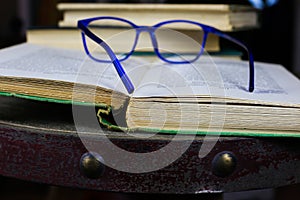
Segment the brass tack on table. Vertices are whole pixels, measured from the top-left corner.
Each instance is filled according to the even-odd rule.
[[[230,152],[224,151],[219,153],[218,153],[214,158],[212,162],[212,170],[213,174],[219,177],[226,177],[230,175],[234,172],[235,169],[237,164],[237,160],[234,154]]]
[[[88,152],[84,154],[83,154],[80,160],[80,169],[83,174],[88,178],[92,179],[96,179],[100,178],[103,174],[105,170],[104,161],[102,157],[98,154],[94,152]]]

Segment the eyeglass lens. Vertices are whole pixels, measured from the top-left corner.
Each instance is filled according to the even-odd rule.
[[[172,22],[164,24],[153,30],[155,34],[150,34],[148,38],[144,37],[146,29],[142,27],[135,29],[130,24],[123,21],[112,19],[102,19],[93,21],[88,25],[88,29],[104,41],[112,48],[118,59],[122,61],[127,55],[132,53],[133,49],[136,51],[149,52],[156,48],[160,57],[166,61],[175,62],[191,61],[198,57],[202,50],[202,46],[204,38],[204,33],[201,27],[195,24],[179,22]],[[108,61],[110,60],[104,49],[98,44],[86,36],[86,43],[91,56],[100,61]]]

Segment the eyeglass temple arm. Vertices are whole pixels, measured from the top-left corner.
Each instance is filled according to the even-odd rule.
[[[124,85],[126,89],[129,94],[133,93],[134,89],[134,87],[131,81],[127,75],[119,60],[117,58],[115,54],[109,46],[103,41],[100,44],[105,50],[109,56],[116,70]],[[98,41],[97,43],[99,44]]]
[[[244,48],[247,52],[249,60],[249,89],[248,87],[249,92],[253,92],[254,90],[254,60],[252,52],[249,49],[245,44],[238,40],[226,34],[219,30],[212,27],[209,27],[209,32],[210,32],[228,40],[231,41]]]
[[[129,94],[133,93],[134,89],[134,87],[131,81],[127,75],[119,60],[117,58],[115,54],[111,48],[101,39],[97,36],[87,29],[85,25],[79,21],[78,22],[78,26],[83,32],[82,34],[85,34],[102,47],[103,47],[109,56],[116,70],[124,85],[126,89]],[[87,49],[86,41],[83,39],[84,45],[84,47],[86,51],[89,55],[91,57],[89,52]],[[83,36],[84,39],[84,35]]]

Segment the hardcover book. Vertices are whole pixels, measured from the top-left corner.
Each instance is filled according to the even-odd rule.
[[[255,63],[255,87],[254,92],[248,92],[248,63],[244,61],[231,60],[212,57],[205,55],[193,64],[166,64],[150,56],[137,56],[122,62],[136,89],[132,94],[128,94],[111,63],[100,63],[86,57],[83,51],[47,47],[25,43],[20,45],[7,48],[0,51],[0,87],[1,95],[12,96],[60,103],[75,104],[81,106],[95,106],[100,123],[108,127],[129,131],[141,130],[148,131],[155,131],[167,133],[206,134],[237,135],[250,136],[279,136],[300,137],[300,81],[283,67],[275,64],[261,63]]]
[[[33,29],[27,30],[26,34],[28,43],[43,45],[47,46],[64,48],[71,49],[83,49],[81,38],[81,32],[76,28],[56,28],[58,29],[50,28],[46,28],[42,29]],[[123,38],[117,37],[113,37],[127,30],[122,29],[118,29],[114,27],[112,28],[106,28],[101,30],[102,38],[113,38],[110,43],[118,44],[119,49],[118,47],[117,51],[122,52],[127,49],[124,44],[127,42]],[[220,52],[220,46],[219,37],[213,34],[209,34],[206,43],[205,50],[211,52]],[[191,38],[199,38],[199,31],[188,30],[182,31],[181,29],[181,33]],[[148,46],[152,46],[151,41],[147,39],[143,40],[140,40],[137,45],[137,49],[144,49],[142,47]],[[184,52],[188,50],[190,46],[182,46],[181,49]]]
[[[124,18],[134,22],[140,25],[153,25],[162,21],[176,19],[187,19],[200,22],[217,28],[223,31],[232,31],[236,30],[254,28],[259,26],[258,17],[258,12],[250,6],[240,5],[218,4],[123,4],[119,3],[115,4],[105,3],[61,3],[57,5],[58,10],[63,13],[63,18],[59,23],[59,27],[76,27],[78,19],[81,19],[100,16],[114,16]]]

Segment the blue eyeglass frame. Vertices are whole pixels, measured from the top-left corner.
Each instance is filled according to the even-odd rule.
[[[78,21],[77,27],[82,31],[82,37],[84,48],[88,56],[94,60],[98,62],[108,62],[106,61],[100,60],[92,56],[89,51],[86,42],[85,35],[87,36],[102,47],[105,50],[114,66],[126,89],[129,94],[130,94],[134,91],[134,87],[130,79],[126,73],[120,62],[124,61],[132,55],[134,51],[137,44],[138,39],[141,32],[148,32],[151,38],[155,54],[162,60],[168,63],[175,64],[185,64],[193,62],[197,60],[202,54],[205,47],[206,42],[208,34],[214,34],[218,36],[228,40],[240,46],[247,52],[249,61],[249,82],[248,91],[253,93],[254,89],[254,60],[253,55],[249,48],[242,42],[219,30],[213,27],[193,21],[189,20],[170,20],[161,22],[152,26],[139,26],[128,20],[122,18],[109,16],[102,16],[98,17],[83,19]],[[204,31],[203,39],[199,53],[193,60],[189,61],[172,61],[168,60],[160,54],[157,43],[155,33],[156,29],[166,24],[173,23],[179,23],[187,23],[199,26]],[[118,59],[116,55],[106,42],[89,30],[88,26],[91,22],[103,19],[115,20],[127,23],[136,30],[136,35],[134,43],[131,51],[122,59]]]

